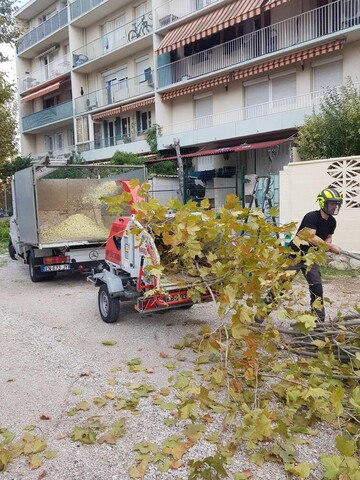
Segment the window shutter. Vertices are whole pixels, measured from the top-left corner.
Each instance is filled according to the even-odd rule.
[[[292,97],[296,96],[296,74],[294,74],[277,77],[271,80],[272,84],[272,101],[280,100],[285,98]]]
[[[115,122],[115,136],[117,140],[121,138],[121,121],[120,117],[116,117]]]
[[[343,77],[342,66],[342,60],[332,62],[317,66],[313,67],[313,91],[316,92],[328,87],[334,87],[338,86],[342,84]]]
[[[269,84],[268,81],[266,81],[252,85],[247,86],[245,90],[246,94],[246,106],[251,106],[265,103],[269,102]]]
[[[138,134],[142,131],[141,124],[141,113],[140,111],[136,111],[136,129]]]

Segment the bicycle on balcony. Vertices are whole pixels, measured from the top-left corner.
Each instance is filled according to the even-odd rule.
[[[138,24],[136,23],[133,24],[134,28],[128,32],[128,39],[130,42],[140,37],[151,33],[152,29],[152,26],[145,17],[145,15],[143,15],[140,20]],[[147,17],[151,20],[151,14]]]

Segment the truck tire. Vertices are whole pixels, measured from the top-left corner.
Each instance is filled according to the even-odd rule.
[[[111,298],[106,284],[102,284],[99,290],[98,297],[98,302],[99,310],[102,320],[107,323],[115,323],[118,319],[120,310],[120,306],[119,299],[115,298]]]
[[[33,249],[29,250],[28,258],[29,272],[31,280],[35,283],[42,281],[44,277],[41,273],[36,270],[35,265],[35,257]]]
[[[12,243],[11,237],[10,239],[9,237],[8,251],[9,255],[12,260],[17,260],[16,253],[16,251]]]

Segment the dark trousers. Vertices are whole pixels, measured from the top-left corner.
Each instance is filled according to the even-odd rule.
[[[309,286],[311,310],[317,317],[320,322],[325,322],[325,311],[323,299],[323,289],[321,277],[321,273],[319,265],[313,264],[309,270],[304,262],[300,262],[286,269],[288,270],[296,272],[296,275],[301,271],[307,282]],[[273,292],[269,292],[265,300],[265,304],[269,305],[275,301],[275,297]],[[317,299],[317,308],[313,305]],[[320,309],[319,306],[319,302],[320,304]]]
[[[288,268],[288,270],[293,271],[297,274],[301,271],[307,282],[309,286],[310,298],[310,302],[311,308],[314,314],[318,317],[319,321],[324,322],[325,320],[325,311],[323,299],[323,289],[321,275],[320,266],[314,263],[308,270],[304,262],[300,262],[295,265]],[[314,304],[316,300],[321,304],[320,308],[315,308]]]

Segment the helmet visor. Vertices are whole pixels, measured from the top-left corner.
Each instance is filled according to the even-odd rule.
[[[325,201],[324,207],[323,209],[326,214],[334,216],[338,214],[341,206],[342,201],[331,200],[326,200],[328,201]]]

